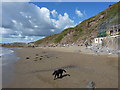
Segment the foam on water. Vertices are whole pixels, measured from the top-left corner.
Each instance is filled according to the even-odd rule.
[[[15,51],[11,50],[11,47],[10,49],[8,48],[0,47],[0,56],[1,56],[13,53]]]

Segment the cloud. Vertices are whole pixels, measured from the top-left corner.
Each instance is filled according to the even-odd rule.
[[[53,34],[59,33],[64,29],[68,27],[74,26],[74,21],[70,19],[68,14],[66,13],[64,13],[64,15],[59,14],[54,10],[50,11],[49,9],[45,7],[41,7],[41,8],[31,3],[24,2],[18,3],[20,2],[12,3],[13,2],[5,3],[5,1],[2,5],[2,27],[0,27],[0,31],[1,29],[2,31],[0,34],[2,34],[3,38],[22,38],[26,39],[32,36],[38,36],[42,37],[43,36],[47,36]],[[53,14],[51,15],[56,16],[57,19],[53,19],[50,14]],[[32,38],[31,40],[33,40]]]
[[[70,19],[68,14],[66,13],[65,12],[63,16],[60,14],[59,14],[57,22],[56,20],[56,25],[55,26],[60,29],[65,29],[69,27],[72,27],[74,25],[74,21]]]
[[[76,15],[78,15],[78,17],[83,17],[84,15],[81,11],[76,9],[75,12]]]
[[[40,37],[41,36],[37,37],[39,36],[27,36],[24,38],[1,38],[0,36],[0,42],[4,41],[4,43],[8,43],[19,42],[17,41],[22,42],[28,42],[41,39],[45,37],[44,36]]]
[[[53,16],[53,17],[57,17],[58,13],[57,14],[56,10],[52,10],[51,12]]]

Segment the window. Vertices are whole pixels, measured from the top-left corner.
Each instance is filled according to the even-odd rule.
[[[120,32],[120,29],[117,31]]]
[[[111,30],[110,33],[113,33],[113,30]]]

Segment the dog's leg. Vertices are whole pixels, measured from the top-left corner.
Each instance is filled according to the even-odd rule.
[[[54,81],[56,78],[56,73],[54,76]]]
[[[60,74],[60,79],[62,76],[62,71]]]

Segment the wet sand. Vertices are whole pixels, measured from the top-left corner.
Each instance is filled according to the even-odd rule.
[[[117,88],[118,86],[118,58],[116,57],[110,57],[105,55],[101,55],[97,56],[92,54],[85,54],[81,52],[78,53],[71,49],[67,50],[65,48],[61,48],[60,50],[56,48],[22,48],[24,49],[17,50],[17,55],[22,58],[21,59],[15,63],[15,78],[13,82],[7,87],[5,88],[86,88],[88,82],[91,81],[95,82],[96,89],[97,88]],[[55,69],[59,69],[57,68],[64,68],[67,72],[68,73],[64,73],[64,76],[65,77],[54,80],[52,74]],[[70,76],[65,75],[67,74],[70,74]]]

